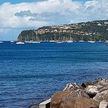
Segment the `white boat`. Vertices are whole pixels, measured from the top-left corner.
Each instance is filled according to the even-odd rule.
[[[25,41],[25,43],[31,43],[29,44],[36,43],[40,43],[40,41]]]
[[[30,43],[42,43],[39,41],[33,41]]]
[[[95,43],[95,41],[87,41],[90,43]]]
[[[16,42],[16,44],[26,44],[23,42]]]
[[[69,40],[65,42],[69,43],[73,43],[73,41],[71,40]]]

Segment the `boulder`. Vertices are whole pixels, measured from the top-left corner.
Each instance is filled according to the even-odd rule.
[[[92,85],[88,85],[86,89],[85,89],[87,94],[92,98],[99,92],[97,86]]]
[[[95,85],[100,93],[101,92],[107,90],[108,90],[108,80],[104,79],[100,80],[95,83]]]
[[[108,108],[108,102],[107,102],[104,100],[100,102],[99,108]]]
[[[85,98],[88,99],[89,99],[89,97],[84,90],[80,89],[75,90],[70,92],[66,91],[56,93],[52,96],[51,103],[51,108],[65,108],[64,106],[67,105],[68,106],[68,103],[70,105],[72,101],[72,106],[77,105],[78,104],[73,102],[75,102],[81,101],[80,98],[81,97],[85,99]],[[69,107],[70,108],[74,108],[74,107]],[[80,102],[78,103],[82,104]],[[94,99],[93,101],[95,101]],[[79,108],[81,107],[77,107]],[[69,108],[67,107],[66,108]],[[75,108],[78,108],[76,107]]]
[[[85,97],[79,96],[81,97],[76,97],[68,96],[70,97],[66,97],[66,99],[64,98],[61,103],[59,108],[98,108],[98,103],[92,99],[90,99]]]
[[[97,81],[97,83],[95,84],[104,86],[108,85],[108,79],[104,79]]]
[[[69,92],[65,91],[60,91],[62,92],[58,92],[54,94],[51,98],[51,108],[60,108],[60,106],[62,99],[70,94]]]
[[[108,101],[108,90],[105,90],[105,91],[95,94],[97,95],[93,98],[95,101],[102,102],[100,101],[104,100]]]
[[[75,83],[71,84],[73,83],[68,83],[70,84],[67,84],[63,91],[71,91],[76,90],[80,88],[80,86]]]

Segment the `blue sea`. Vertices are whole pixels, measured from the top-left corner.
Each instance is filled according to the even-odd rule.
[[[30,44],[18,45],[14,43],[16,42],[10,43],[12,42],[3,42],[5,43],[0,43],[0,108],[28,108],[30,105],[37,104],[42,101],[49,98],[54,92],[62,90],[67,83],[72,82],[76,82],[80,84],[81,83],[88,80],[94,80],[101,77],[106,78],[108,77],[108,45],[105,43],[100,43],[98,42],[94,43],[82,42],[84,43],[79,42],[69,43],[40,43]]]

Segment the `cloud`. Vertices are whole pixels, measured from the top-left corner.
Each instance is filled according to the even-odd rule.
[[[65,14],[66,10],[68,15],[70,11],[78,10],[77,9],[79,8],[79,4],[74,2],[71,2],[71,0],[49,0],[45,1],[38,2],[24,3],[12,4],[8,2],[7,2],[1,5],[0,6],[0,24],[2,28],[11,28],[28,27],[34,27],[34,26],[36,27],[45,25],[49,25],[51,23],[52,25],[55,21],[56,22],[57,17],[56,14],[57,14],[59,18],[58,19],[65,17],[66,17],[66,12]],[[62,22],[62,19],[61,20]]]
[[[87,1],[84,3],[78,2],[71,0],[45,0],[47,1],[33,2],[29,3],[27,2],[14,4],[7,2],[0,5],[0,21],[1,29],[10,28],[23,28],[34,27],[38,27],[46,25],[58,24],[69,23],[92,20],[103,19],[108,19],[108,1],[106,0],[93,0]]]

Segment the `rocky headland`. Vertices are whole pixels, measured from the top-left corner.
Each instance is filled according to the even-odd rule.
[[[99,20],[97,21],[93,21],[85,22],[70,24],[59,25],[47,26],[41,27],[37,29],[25,30],[20,33],[17,39],[19,41],[29,41],[33,42],[31,41],[46,42],[55,42],[60,41],[65,42],[70,41],[68,42],[73,41],[103,41],[108,40],[108,20]]]
[[[54,93],[53,97],[52,95],[51,97],[50,108],[108,108],[108,79],[100,79],[98,80],[97,80],[93,82],[89,82],[83,83],[80,85],[79,85],[75,83],[71,83],[67,84],[65,88],[61,91]],[[38,108],[34,106],[33,108]]]

